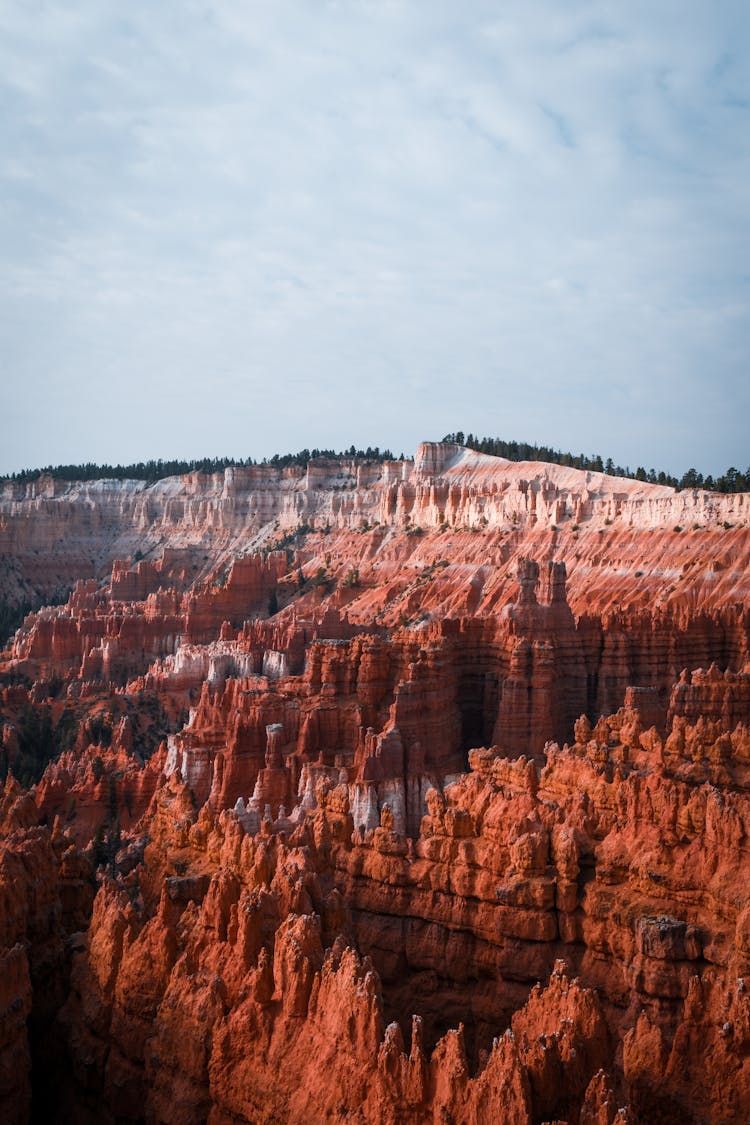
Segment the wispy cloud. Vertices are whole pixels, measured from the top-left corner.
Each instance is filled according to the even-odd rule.
[[[750,35],[742,5],[723,0],[713,5],[536,2],[498,14],[498,5],[279,1],[272,5],[220,2],[111,5],[83,0],[62,7],[41,0],[0,11],[0,287],[0,470],[47,461],[225,453],[262,455],[286,447],[378,442],[409,449],[420,439],[460,427],[610,453],[622,462],[716,469],[748,460],[748,228]]]

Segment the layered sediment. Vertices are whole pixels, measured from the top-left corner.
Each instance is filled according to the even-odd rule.
[[[213,475],[196,473],[147,484],[137,481],[64,482],[42,477],[26,484],[5,483],[0,494],[1,597],[51,593],[85,576],[101,578],[117,559],[130,559],[138,552],[179,583],[190,583],[303,528],[312,530],[310,556],[336,570],[341,567],[377,568],[379,596],[366,597],[364,588],[353,598],[362,614],[391,605],[398,587],[399,612],[411,613],[403,582],[418,567],[446,558],[453,569],[435,584],[434,597],[411,598],[413,605],[455,616],[458,611],[490,610],[508,599],[502,572],[509,559],[522,555],[541,561],[562,556],[568,568],[573,612],[611,603],[614,585],[619,606],[650,605],[655,592],[665,601],[708,609],[746,596],[750,540],[748,494],[720,495],[699,490],[682,490],[537,462],[512,462],[453,446],[426,442],[411,462],[311,461],[307,468],[235,467]]]
[[[10,599],[72,586],[67,602],[27,616],[0,664],[1,762],[8,776],[0,809],[0,956],[6,966],[0,1036],[0,1102],[9,1121],[48,1117],[79,1122],[543,1122],[745,1122],[750,1112],[750,896],[744,876],[750,822],[750,535],[748,497],[685,492],[542,464],[514,464],[451,446],[424,445],[413,463],[311,462],[306,472],[259,467],[165,481],[6,486],[0,509],[3,596]]]

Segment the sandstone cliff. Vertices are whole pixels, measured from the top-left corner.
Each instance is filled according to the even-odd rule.
[[[136,891],[105,881],[96,899],[87,947],[77,954],[72,990],[60,1018],[73,1031],[69,1046],[80,1098],[117,1107],[116,1120],[164,1121],[572,1121],[742,1121],[750,1101],[750,1001],[743,982],[750,966],[747,928],[750,900],[740,873],[747,858],[749,729],[686,725],[678,716],[666,741],[642,727],[637,711],[625,710],[592,728],[582,719],[573,746],[548,746],[541,773],[532,761],[499,757],[494,749],[472,751],[469,773],[454,785],[428,791],[426,813],[414,844],[396,832],[388,809],[375,829],[355,830],[347,787],[321,779],[304,817],[266,818],[245,828],[243,811],[198,810],[184,782],[174,775],[156,793],[148,816],[150,837]],[[76,1067],[78,1057],[90,1058],[101,1029],[110,1049],[93,1069]]]
[[[0,595],[11,600],[71,587],[67,602],[29,614],[0,663],[0,958],[4,966],[0,1023],[0,1110],[4,1119],[118,1123],[445,1122],[745,1123],[750,1115],[750,894],[744,872],[750,860],[750,530],[748,496],[684,492],[541,464],[516,464],[445,445],[425,444],[413,463],[311,462],[306,471],[257,467],[163,481],[6,486],[0,501]]]
[[[503,602],[502,572],[510,556],[522,554],[540,561],[563,556],[568,565],[573,609],[609,601],[616,584],[619,604],[647,604],[655,596],[708,608],[747,596],[750,511],[746,494],[722,496],[697,490],[684,491],[537,462],[510,462],[457,447],[427,443],[419,447],[414,462],[311,461],[307,469],[257,466],[211,475],[191,474],[154,483],[105,481],[72,484],[46,478],[24,485],[4,484],[0,498],[0,595],[7,600],[51,592],[86,576],[102,576],[116,559],[131,559],[137,551],[153,562],[167,548],[170,570],[193,580],[302,528],[312,528],[311,561],[329,554],[349,566],[379,566],[379,588],[388,580],[399,587],[415,565],[460,555],[462,569],[453,572],[434,608],[459,605],[459,599],[487,607]]]

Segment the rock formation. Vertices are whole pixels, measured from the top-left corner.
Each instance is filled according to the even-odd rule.
[[[194,1123],[375,1122],[745,1123],[750,1115],[750,891],[744,870],[750,860],[750,499],[690,493],[543,464],[518,464],[429,443],[411,463],[311,462],[307,470],[256,467],[166,481],[6,486],[0,504],[3,597],[72,588],[66,602],[31,613],[0,658],[0,957],[4,968],[0,1025],[0,1104],[3,1120]]]

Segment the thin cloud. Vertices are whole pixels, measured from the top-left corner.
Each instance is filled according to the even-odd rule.
[[[703,6],[535,3],[498,15],[496,4],[305,4],[300,0],[245,6],[223,3],[104,6],[91,2],[7,8],[0,16],[0,169],[3,311],[0,315],[0,471],[53,461],[215,454],[262,455],[294,446],[377,443],[410,450],[421,438],[459,427],[612,454],[618,461],[718,471],[747,457],[749,74],[747,21],[738,5]]]

